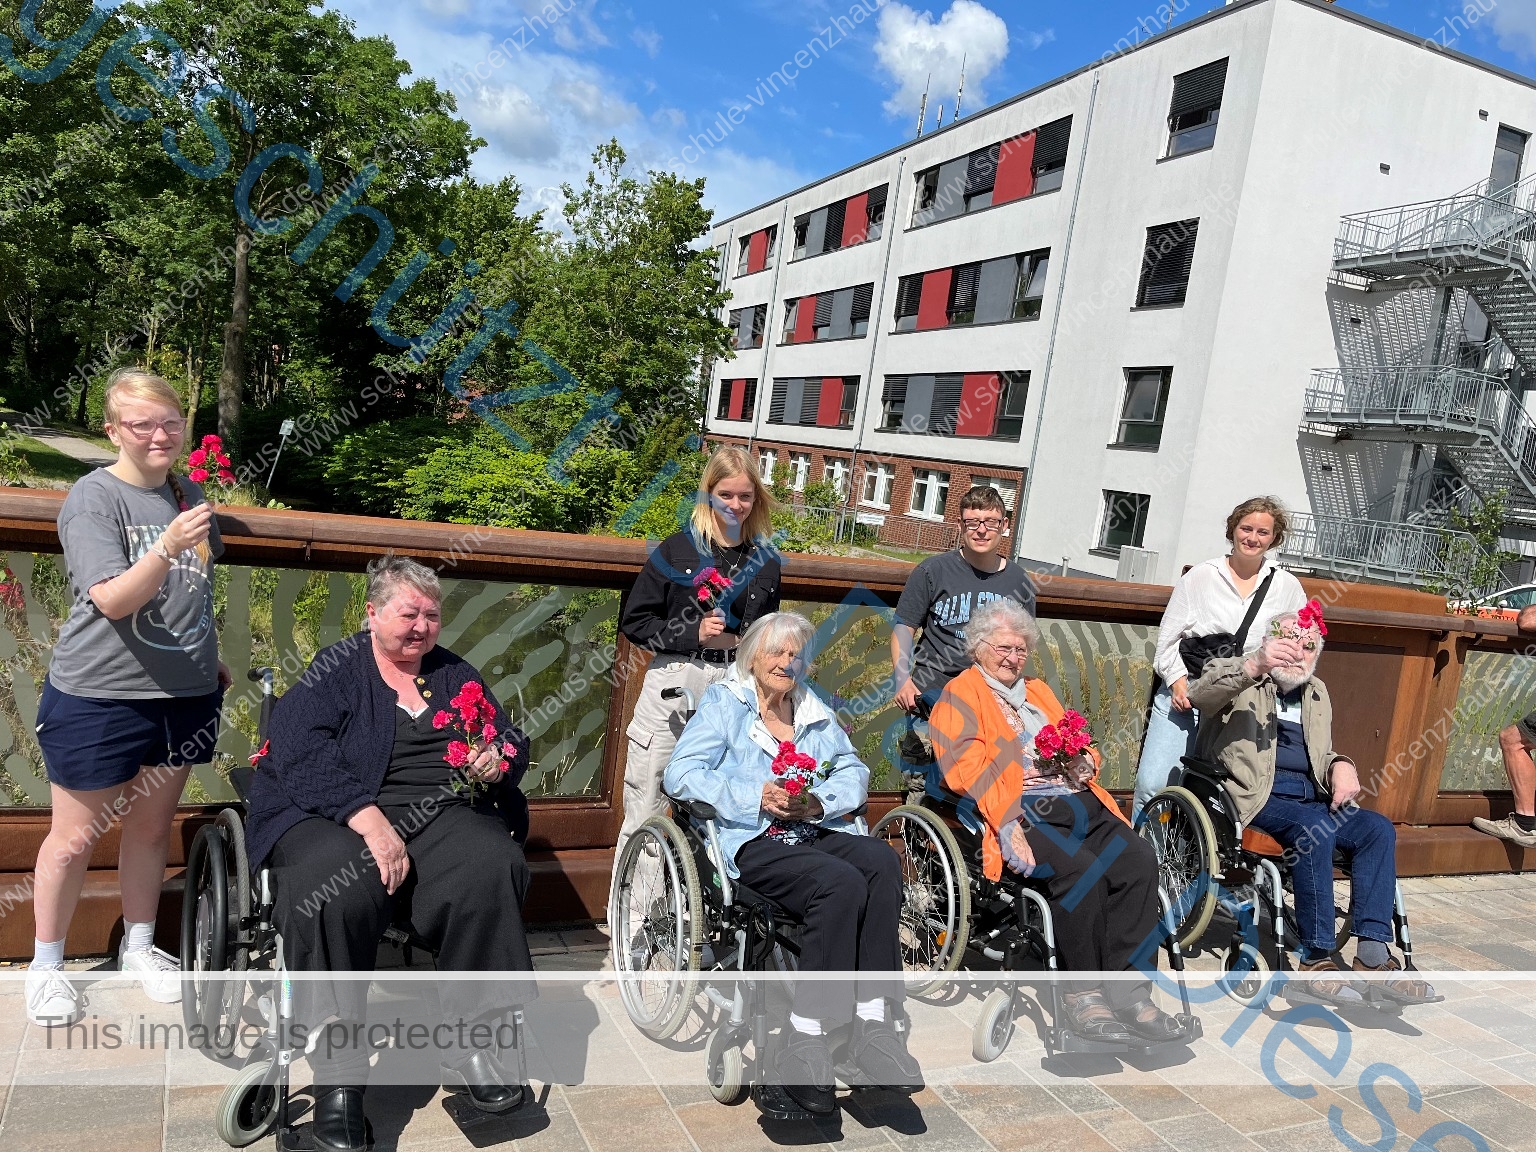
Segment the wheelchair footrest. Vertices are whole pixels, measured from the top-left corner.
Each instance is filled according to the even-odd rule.
[[[764,1115],[771,1119],[785,1121],[808,1121],[817,1119],[816,1115],[800,1107],[781,1086],[769,1084],[754,1084],[749,1091],[753,1102]]]

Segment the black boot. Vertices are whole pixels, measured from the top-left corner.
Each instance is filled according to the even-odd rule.
[[[856,1018],[849,1048],[849,1056],[867,1083],[873,1086],[910,1094],[921,1091],[925,1085],[919,1062],[908,1052],[904,1038],[889,1021],[877,1021]]]
[[[316,1145],[327,1152],[368,1152],[373,1146],[373,1133],[364,1113],[363,1099],[364,1089],[360,1086],[322,1087],[318,1085],[315,1090],[315,1102],[311,1135]]]
[[[793,1101],[807,1112],[817,1115],[829,1115],[837,1109],[832,1059],[824,1036],[803,1034],[788,1026],[781,1040],[775,1063],[778,1083]]]
[[[442,1083],[449,1091],[466,1092],[474,1106],[480,1111],[495,1114],[505,1113],[519,1107],[523,1101],[523,1089],[521,1085],[506,1085],[506,1076],[485,1050],[478,1050],[453,1066],[441,1065]]]

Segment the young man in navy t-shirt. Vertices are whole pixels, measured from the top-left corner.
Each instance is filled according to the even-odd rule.
[[[926,715],[948,681],[970,665],[965,653],[965,628],[976,606],[991,599],[1015,599],[1033,616],[1036,608],[1035,589],[1025,569],[1000,554],[1008,513],[996,488],[978,485],[961,500],[961,537],[959,549],[925,559],[912,573],[899,599],[891,646],[897,688],[895,702],[909,714],[908,728],[900,743],[901,756],[910,766],[924,766],[933,759],[926,733]],[[914,631],[921,629],[914,649]]]

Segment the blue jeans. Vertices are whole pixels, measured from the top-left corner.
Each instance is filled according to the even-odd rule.
[[[1180,711],[1173,709],[1171,692],[1166,684],[1159,683],[1153,701],[1135,781],[1132,816],[1133,822],[1139,819],[1142,809],[1158,791],[1167,786],[1169,778],[1175,768],[1180,767],[1180,758],[1191,753],[1198,724],[1195,711]]]
[[[1274,837],[1287,849],[1286,858],[1291,867],[1298,931],[1305,950],[1313,957],[1332,952],[1336,945],[1333,881],[1333,859],[1335,846],[1350,860],[1352,931],[1358,937],[1387,943],[1393,940],[1392,919],[1395,896],[1395,828],[1389,819],[1374,811],[1350,806],[1333,813],[1322,799],[1306,801],[1272,795],[1250,825]]]

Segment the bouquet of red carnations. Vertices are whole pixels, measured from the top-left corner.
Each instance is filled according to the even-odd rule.
[[[465,773],[466,768],[496,739],[498,731],[491,722],[496,712],[478,681],[465,682],[459,693],[449,702],[457,712],[441,710],[434,715],[433,726],[439,730],[452,727],[455,734],[464,738],[449,741],[444,759],[455,771],[452,786],[455,792],[468,791],[472,798],[477,787],[487,786],[487,782],[470,779]],[[500,775],[509,771],[511,761],[504,754],[497,764]]]
[[[696,589],[697,599],[704,608],[711,611],[716,607],[721,596],[732,588],[732,582],[713,566],[702,569],[694,578],[693,583]]]
[[[1093,738],[1084,717],[1074,710],[1068,709],[1056,724],[1047,724],[1034,737],[1037,767],[1042,775],[1072,776],[1080,773],[1075,767],[1080,757],[1093,750]]]
[[[211,477],[216,478],[220,486],[229,487],[235,485],[236,479],[230,459],[223,449],[221,438],[213,433],[203,437],[200,447],[189,454],[188,463],[190,467],[189,478],[200,484],[208,482]]]
[[[770,768],[790,798],[800,798],[814,785],[827,777],[832,769],[830,763],[819,765],[814,757],[800,752],[792,742],[782,741]],[[805,820],[777,821],[770,823],[767,836],[788,843],[798,843],[814,838],[817,826]]]

